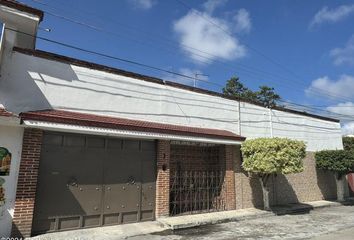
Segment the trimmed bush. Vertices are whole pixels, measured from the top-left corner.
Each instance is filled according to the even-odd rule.
[[[354,168],[354,151],[338,150],[322,150],[324,151],[320,151],[315,154],[316,164],[317,168],[334,172],[344,175],[353,172]]]
[[[304,142],[300,141],[283,138],[259,138],[257,139],[247,140],[243,143],[241,148],[243,159],[242,167],[247,171],[258,176],[258,178],[262,186],[264,206],[264,209],[268,210],[270,209],[269,198],[269,191],[268,180],[271,175],[282,174],[298,173],[303,171],[303,159],[306,155],[306,146]]]
[[[344,201],[344,185],[343,181],[345,177],[348,173],[352,173],[354,170],[354,150],[349,151],[345,150],[324,150],[316,153],[315,155],[316,163],[316,167],[323,170],[330,171],[335,175],[336,182],[337,186],[337,197],[338,201]]]

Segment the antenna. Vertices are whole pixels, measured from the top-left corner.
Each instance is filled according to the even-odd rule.
[[[196,81],[198,80],[198,76],[202,76],[209,77],[209,75],[207,75],[199,73],[195,73],[194,77],[195,75],[194,82],[193,86],[196,87]]]

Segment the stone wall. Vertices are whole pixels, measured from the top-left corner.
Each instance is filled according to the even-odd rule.
[[[280,175],[271,179],[270,182],[271,189],[270,196],[271,205],[279,205],[289,203],[313,201],[327,199],[336,199],[336,187],[335,180],[332,174],[316,169],[314,155],[312,152],[308,152],[304,160],[304,171],[298,174]],[[254,207],[262,207],[263,203],[261,185],[256,177],[249,176],[247,172],[243,171],[241,165],[242,163],[240,151],[240,146],[235,146],[233,150],[234,154],[236,201],[236,208],[238,209]]]

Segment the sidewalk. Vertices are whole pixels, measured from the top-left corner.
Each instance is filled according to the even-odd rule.
[[[312,210],[320,208],[328,207],[341,206],[345,204],[354,204],[354,200],[351,199],[343,203],[322,200],[322,201],[307,202],[303,203],[293,204],[289,204],[278,206],[272,207],[272,211],[266,211],[258,209],[253,208],[219,212],[201,214],[191,215],[172,217],[162,218],[157,220],[164,226],[169,229],[174,230],[195,227],[205,225],[228,222],[233,221],[242,221],[240,220],[259,218],[276,215],[280,215],[302,213],[307,213]]]
[[[278,215],[307,213],[312,210],[327,207],[333,207],[345,205],[354,205],[354,199],[351,199],[343,203],[328,201],[319,201],[296,204],[288,204],[286,205],[273,207],[271,212],[253,208],[211,213],[199,214],[182,216],[161,218],[156,221],[150,222],[145,222],[121,225],[105,227],[68,231],[44,234],[30,239],[40,240],[46,239],[54,240],[59,239],[74,240],[86,240],[103,239],[107,240],[120,239],[136,236],[160,232],[167,230],[175,230],[196,227],[200,226],[235,221],[240,221],[249,219],[262,218]]]

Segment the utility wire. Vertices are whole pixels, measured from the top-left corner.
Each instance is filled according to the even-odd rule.
[[[294,77],[294,80],[302,84],[306,83],[302,81],[298,81],[298,79],[302,79],[303,78],[277,61],[268,56],[259,50],[251,46],[244,41],[241,42],[245,45],[245,46],[253,51],[259,55],[272,63],[277,66],[296,77],[296,80]],[[199,16],[228,35],[228,36],[233,37],[231,32],[227,29],[225,29],[218,24],[206,17],[198,11],[181,0],[175,0],[186,8],[193,11],[194,12]],[[342,97],[338,95],[337,96],[329,92],[322,89],[318,89],[321,91],[328,94],[322,94],[325,95],[331,96]],[[348,100],[352,102],[352,99]],[[312,87],[312,88],[317,89],[317,88]]]
[[[114,32],[105,30],[105,29],[80,21],[74,20],[70,18],[54,13],[47,11],[43,11],[47,14],[79,25],[98,31],[108,34],[117,36],[121,37],[125,37]],[[216,56],[192,47],[187,46],[189,45],[182,44],[182,46],[194,50],[190,53],[207,60],[202,63],[208,63],[212,61],[221,63],[223,67],[229,66],[232,71],[234,71],[235,67],[223,61],[215,59]],[[341,99],[345,101],[352,101],[352,99],[337,95],[337,96],[325,90],[312,87],[308,90],[318,96],[326,95],[333,98]],[[240,66],[236,66],[239,70],[245,72],[249,75],[253,76],[257,75],[257,72],[252,71],[246,68],[250,68],[249,66],[238,64]],[[229,35],[233,34],[226,30],[207,18],[206,18],[196,10],[192,9],[203,18]],[[261,70],[255,69],[260,73],[266,74],[270,76],[279,76],[285,80],[289,80],[287,78],[277,74],[271,73]],[[38,0],[30,0],[36,3],[49,7],[59,9],[46,3],[44,3]],[[290,83],[296,88],[290,88],[294,90],[303,92],[303,90],[297,89],[298,85],[294,83],[290,80]],[[281,82],[276,83],[286,88],[290,87],[286,85]],[[208,57],[194,52],[196,51],[200,52],[208,55],[211,57]],[[147,42],[138,41],[135,39],[132,40],[138,42],[141,44],[145,45]],[[189,6],[179,0],[175,0],[182,4],[186,7]],[[179,44],[174,41],[170,41],[175,43]]]
[[[18,30],[5,27],[5,29],[26,35],[48,42],[62,46],[72,49],[107,58],[135,65],[142,67],[151,69],[167,73],[188,79],[195,80],[195,79],[195,77],[186,75],[157,67],[134,61],[102,53],[86,49],[68,44],[60,42],[46,38],[26,33]],[[196,79],[198,81],[200,81],[215,85],[215,86],[219,86],[224,87],[220,84],[200,79]],[[281,102],[288,103],[286,104],[291,104],[304,107],[308,107],[309,106],[279,100]],[[344,115],[329,111],[325,111],[333,114],[337,114],[340,116],[345,116],[349,117],[354,118],[354,116],[348,115]],[[310,107],[309,108],[322,111],[326,110]]]
[[[100,53],[95,51],[86,49],[72,45],[60,42],[46,38],[30,34],[14,29],[9,28],[5,28],[5,29],[19,33],[34,37],[35,38],[48,42],[52,43],[69,48],[80,51],[107,58],[124,62],[142,67],[151,69],[170,74],[192,80],[195,80],[208,83],[217,86],[222,86],[222,85],[212,82],[206,80],[198,79],[194,77],[164,69],[157,67],[149,65],[135,61],[109,55],[104,53]]]

